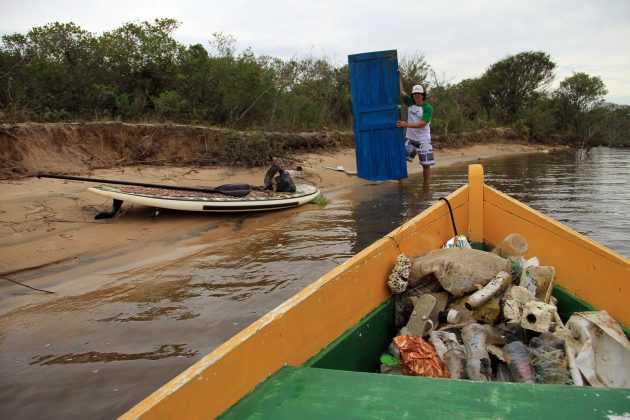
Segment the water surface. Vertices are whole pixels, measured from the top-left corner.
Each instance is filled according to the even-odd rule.
[[[485,182],[501,191],[585,235],[622,255],[630,258],[630,149],[594,148],[584,157],[573,151],[544,154],[539,153],[483,160]],[[419,187],[421,179],[417,176],[406,181],[402,187],[391,183],[372,184],[370,188],[380,190],[367,193],[360,189],[353,191],[351,200],[356,203],[358,231],[364,233],[359,236],[355,249],[359,249],[399,225],[410,214],[416,213],[467,182],[467,165],[458,165],[435,172],[429,194],[423,193]],[[369,223],[377,220],[381,223]]]

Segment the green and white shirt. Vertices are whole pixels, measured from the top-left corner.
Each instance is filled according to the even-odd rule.
[[[433,110],[432,106],[425,101],[422,106],[416,105],[410,95],[406,94],[403,99],[404,103],[408,106],[408,118],[407,123],[414,124],[420,121],[423,121],[427,123],[423,128],[407,128],[406,137],[411,140],[418,141],[431,141],[430,126]]]

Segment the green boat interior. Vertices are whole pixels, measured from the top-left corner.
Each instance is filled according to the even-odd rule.
[[[559,408],[564,418],[582,419],[605,418],[630,412],[630,390],[622,389],[496,382],[486,382],[379,374],[380,358],[395,335],[395,298],[390,298],[365,317],[356,325],[301,366],[286,366],[260,384],[257,388],[221,416],[226,419],[261,418],[372,418],[417,418],[422,415],[431,418],[531,418],[533,412],[548,418],[557,416]],[[574,312],[597,310],[556,284],[553,294],[558,301],[558,313],[565,323]],[[630,336],[628,326],[622,326],[626,336]]]

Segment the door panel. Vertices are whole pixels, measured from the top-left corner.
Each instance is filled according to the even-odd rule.
[[[396,50],[365,53],[348,56],[355,142],[358,177],[371,180],[403,179],[407,177],[407,172],[403,129],[395,127],[395,123],[399,118],[399,107],[400,97],[397,55]]]

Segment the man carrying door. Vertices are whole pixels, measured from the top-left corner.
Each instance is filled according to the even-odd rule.
[[[435,160],[431,141],[430,126],[433,110],[432,106],[426,102],[426,93],[422,85],[417,85],[413,86],[412,91],[412,96],[408,95],[403,88],[402,81],[399,77],[400,83],[400,92],[404,102],[408,107],[408,117],[407,121],[397,121],[396,126],[406,128],[406,144],[407,160],[411,162],[417,153],[423,169],[423,190],[428,192],[430,181],[430,168],[435,164]]]

